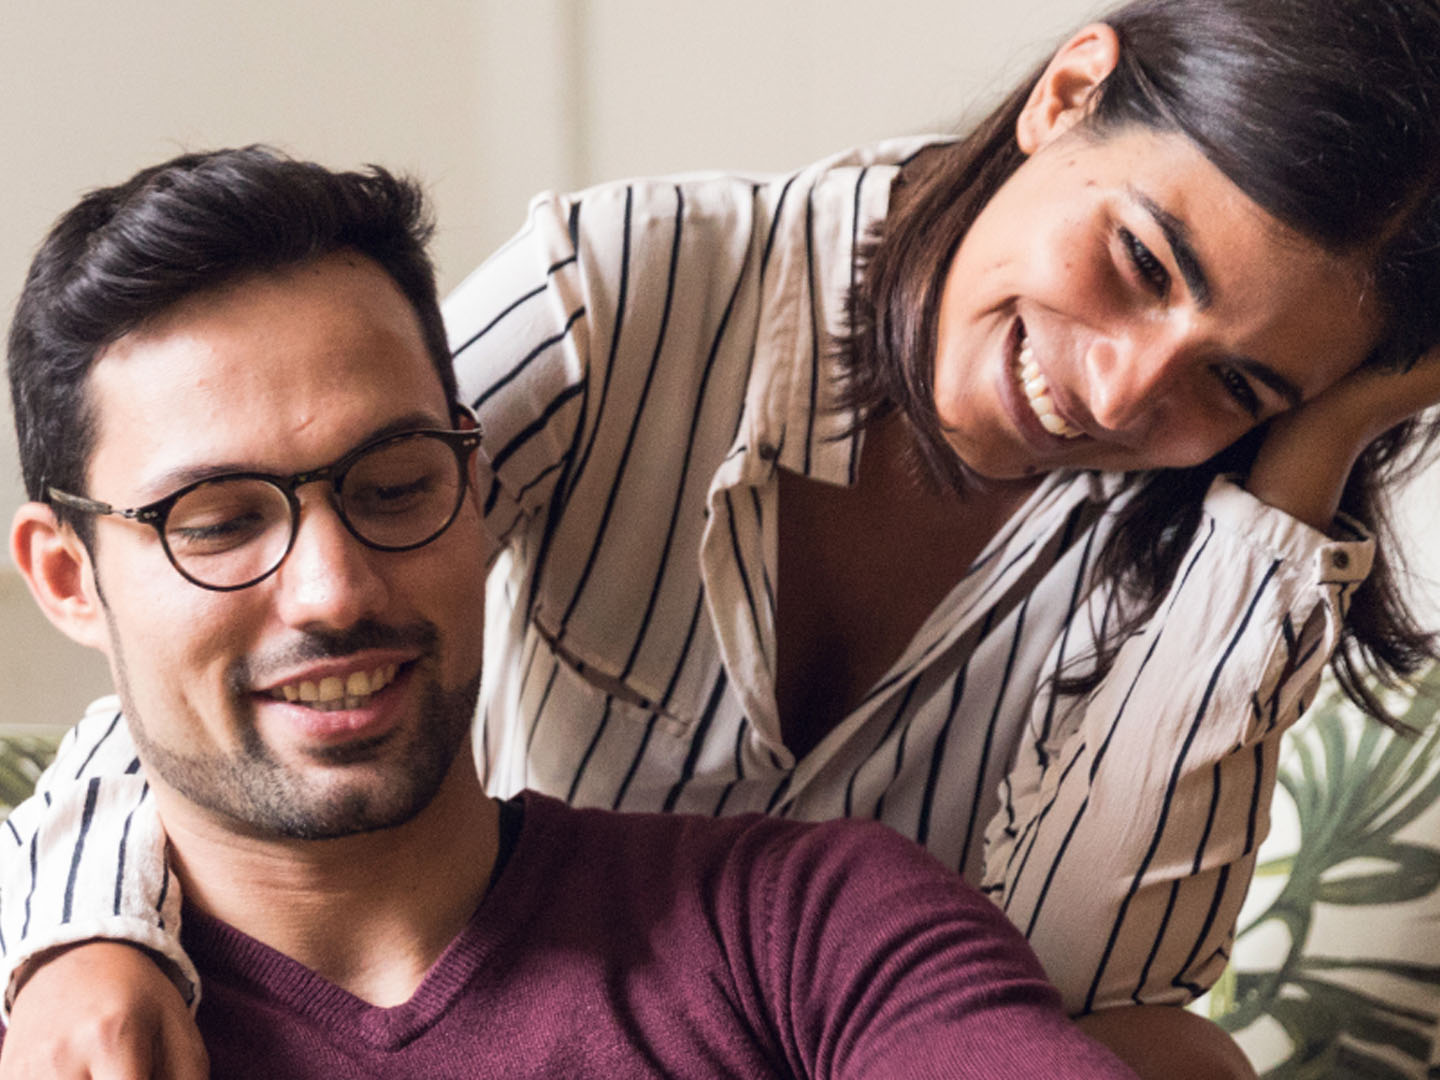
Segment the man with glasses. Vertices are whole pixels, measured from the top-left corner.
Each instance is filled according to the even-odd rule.
[[[171,972],[184,992],[205,985],[197,1020],[217,1076],[1127,1076],[1127,1070],[1069,1024],[1025,944],[996,910],[916,848],[878,825],[803,825],[765,818],[706,819],[573,810],[548,797],[488,798],[475,771],[469,733],[480,681],[484,568],[496,545],[483,523],[484,434],[457,399],[424,243],[428,235],[417,190],[380,170],[342,174],[252,149],[182,157],[88,196],[56,226],[33,263],[11,333],[10,371],[29,502],[15,514],[11,549],[39,604],[64,632],[108,656],[134,746],[133,786],[91,781],[65,890],[3,896],[8,910],[60,909],[67,942],[118,935],[163,948],[145,929],[70,909],[74,893],[115,881],[117,914],[129,879],[84,847],[154,858],[150,793],[169,841],[169,866],[151,868],[158,928],[184,917],[182,940],[196,967]],[[76,957],[97,957],[93,978],[146,958],[124,945],[83,944],[21,980],[2,1066],[12,1075],[87,1075],[85,1062],[27,1058],[27,1007]],[[171,1034],[162,1060],[131,1059],[122,1075],[204,1076],[204,1052]],[[109,710],[95,754],[128,756],[119,711]]]

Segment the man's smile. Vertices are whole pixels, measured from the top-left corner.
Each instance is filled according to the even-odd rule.
[[[389,663],[371,670],[355,670],[346,675],[328,675],[315,680],[303,680],[285,683],[267,692],[271,698],[292,703],[298,702],[321,711],[361,708],[372,694],[377,693],[394,680],[399,664]]]

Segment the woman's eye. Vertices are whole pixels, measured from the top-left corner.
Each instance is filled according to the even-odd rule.
[[[1258,419],[1262,410],[1262,403],[1247,378],[1233,367],[1220,367],[1215,370],[1226,393],[1251,417]]]
[[[1168,294],[1170,283],[1170,275],[1163,265],[1154,255],[1147,246],[1126,228],[1120,227],[1119,236],[1133,267],[1147,286],[1157,296],[1163,298]]]

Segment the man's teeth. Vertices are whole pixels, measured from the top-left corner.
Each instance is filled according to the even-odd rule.
[[[1057,413],[1045,379],[1033,357],[1033,351],[1028,338],[1022,340],[1021,347],[1016,362],[1016,370],[1027,400],[1042,426],[1050,434],[1069,439],[1077,438],[1084,433],[1073,427]]]
[[[378,692],[394,680],[398,669],[398,664],[389,664],[368,672],[356,670],[343,679],[337,676],[329,676],[316,681],[305,681],[281,686],[277,691],[272,691],[271,696],[289,702],[298,702],[321,711],[359,708],[369,696]]]

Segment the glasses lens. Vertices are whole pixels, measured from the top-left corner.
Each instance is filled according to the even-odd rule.
[[[291,510],[282,490],[266,481],[243,478],[224,478],[200,485],[183,495],[173,506],[165,524],[165,542],[176,565],[197,581],[224,588],[239,585],[264,575],[280,563],[290,543]]]
[[[368,543],[380,548],[400,549],[423,545],[443,531],[455,515],[462,493],[462,472],[454,450],[442,439],[419,433],[385,442],[355,460],[345,476],[339,493],[342,510],[352,529]]]

